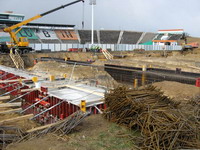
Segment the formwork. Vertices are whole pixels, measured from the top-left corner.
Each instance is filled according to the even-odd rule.
[[[78,110],[80,110],[80,102],[85,99],[86,103],[86,110],[94,114],[101,112],[100,110],[105,108],[103,99],[104,97],[105,89],[93,86],[85,85],[80,83],[71,85],[73,84],[62,85],[67,81],[59,81],[51,82],[45,79],[40,80],[42,86],[38,89],[35,89],[35,86],[31,79],[35,76],[25,71],[20,71],[16,69],[3,66],[0,65],[0,88],[6,92],[0,96],[3,96],[9,94],[15,96],[14,100],[22,100],[22,109],[21,113],[28,114],[32,113],[34,115],[33,119],[37,120],[39,123],[44,124],[53,123],[61,119],[64,119]],[[52,84],[57,84],[55,83],[59,83],[59,88],[52,88]]]
[[[200,79],[200,73],[187,72],[183,71],[182,72],[180,68],[176,68],[176,70],[161,69],[157,68],[147,67],[145,71],[143,71],[143,68],[126,66],[116,65],[109,64],[105,64],[104,69],[105,67],[105,71],[111,75],[116,81],[122,82],[130,84],[133,84],[135,79],[138,79],[138,83],[139,85],[150,84],[156,82],[169,81],[173,81],[182,83],[186,84],[195,85],[198,79]]]

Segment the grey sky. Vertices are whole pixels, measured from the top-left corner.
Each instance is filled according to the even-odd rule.
[[[200,8],[200,0],[97,0],[97,4],[95,7],[95,22],[94,27],[95,29],[124,30],[129,30],[151,32],[156,32],[160,29],[183,29],[191,35],[200,37]],[[74,1],[72,0],[0,0],[0,12],[11,10],[17,13],[21,14],[25,14],[27,19],[31,17],[49,10],[59,6]],[[82,2],[70,6],[48,15],[38,20],[34,21],[35,22],[65,24],[72,24],[76,25],[76,28],[81,29],[82,13]],[[85,0],[85,29],[91,29],[91,7],[89,4],[89,0]]]

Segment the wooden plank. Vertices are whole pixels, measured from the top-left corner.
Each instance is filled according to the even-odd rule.
[[[12,80],[0,80],[0,83],[4,83],[15,82],[19,82],[20,80],[20,79],[16,79]],[[22,81],[28,81],[32,79],[21,79],[21,82]]]
[[[0,101],[3,100],[9,100],[10,99],[10,95],[6,96],[2,96],[0,97]]]
[[[13,82],[26,81],[32,81],[32,79],[20,79],[22,80],[18,79],[14,79],[12,80],[0,80],[0,83],[8,83]],[[43,81],[50,78],[49,77],[48,75],[47,77],[43,77],[38,79],[38,81]],[[63,79],[63,77],[59,77],[54,80],[59,80]]]
[[[18,102],[14,103],[2,103],[0,104],[0,108],[9,107],[20,107],[21,106],[21,102]]]
[[[29,133],[41,130],[45,129],[60,123],[62,120],[51,124],[50,124],[38,127],[28,130],[25,132]]]
[[[22,89],[21,92],[28,92],[38,90],[40,90],[40,88],[32,88],[30,89]]]
[[[0,111],[0,114],[4,114],[11,113],[18,112],[22,110],[22,108],[18,108],[16,109],[12,109],[4,111]]]
[[[32,118],[34,115],[32,114],[27,114],[29,115],[25,115],[17,117],[4,120],[0,121],[0,125],[7,123],[19,121],[20,120]]]

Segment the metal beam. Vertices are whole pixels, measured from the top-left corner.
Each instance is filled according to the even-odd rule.
[[[11,93],[23,87],[24,87],[24,85],[22,86],[17,88],[5,93],[1,95],[0,96],[0,97]]]
[[[43,111],[38,114],[37,114],[31,118],[29,119],[31,120],[46,112],[54,108],[64,102],[62,99],[60,102],[54,105],[47,109]]]
[[[33,104],[20,112],[21,113],[22,113],[35,106],[42,101],[47,99],[49,96],[47,96],[42,99]]]

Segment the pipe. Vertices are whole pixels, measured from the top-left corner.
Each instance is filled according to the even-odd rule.
[[[33,91],[35,90],[33,90],[31,91],[19,96],[20,97],[17,97],[7,102],[8,103],[14,102],[16,100],[24,96],[29,94]]]
[[[38,114],[37,114],[31,118],[29,119],[31,120],[46,112],[50,110],[64,102],[63,99],[62,101],[54,105],[47,109],[43,111]]]
[[[10,86],[12,86],[16,84],[19,84],[17,83],[12,83],[14,84],[10,84],[2,88],[0,88],[0,90],[2,90]]]
[[[0,96],[0,97],[11,93],[25,86],[20,86],[22,87],[19,87],[15,89],[5,93],[1,95]]]
[[[20,112],[21,113],[22,113],[35,106],[42,101],[47,99],[49,96],[48,96],[46,97],[45,97],[42,99],[33,104]]]

